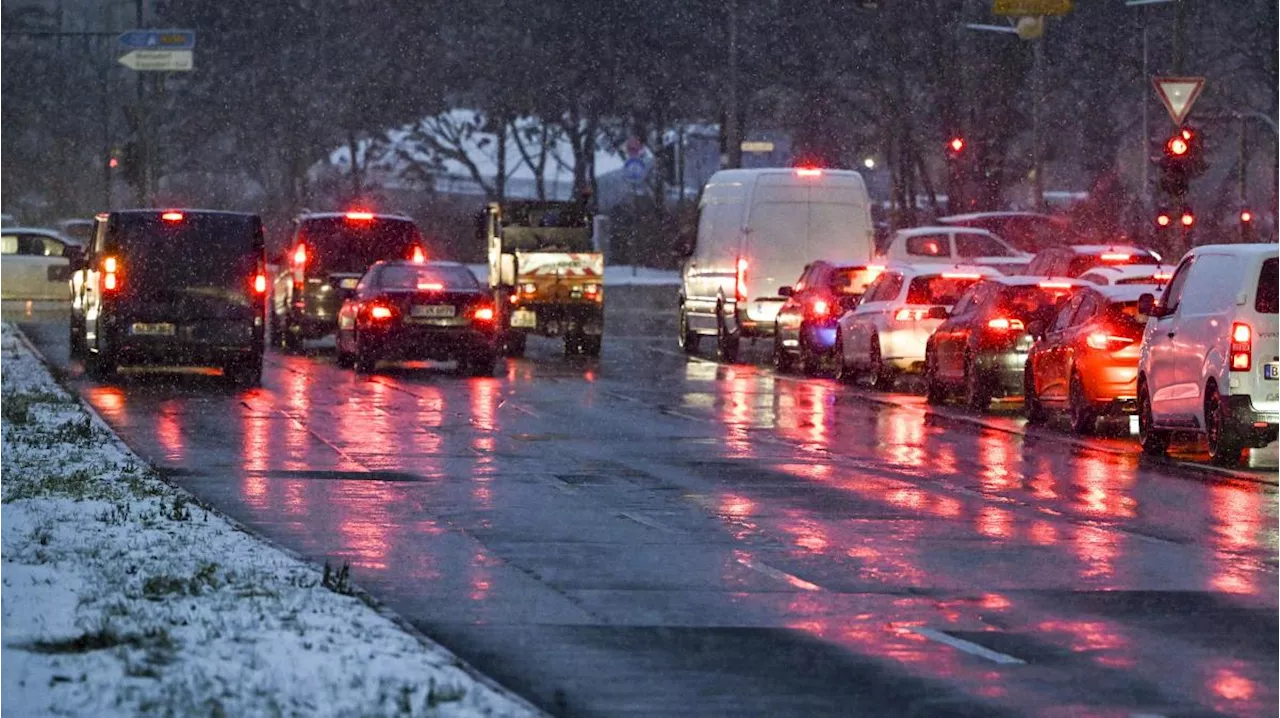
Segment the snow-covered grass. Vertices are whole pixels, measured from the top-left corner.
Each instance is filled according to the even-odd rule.
[[[74,397],[63,390],[7,322],[0,331],[3,380],[0,505],[2,602],[0,606],[0,713],[16,716],[525,716],[539,713],[465,666],[445,650],[403,629],[389,613],[363,601],[342,568],[320,570],[258,539],[160,479]]]

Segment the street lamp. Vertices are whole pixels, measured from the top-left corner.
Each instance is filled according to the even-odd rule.
[[[863,164],[866,169],[870,170],[875,168],[876,164],[875,159],[868,157],[863,160]]]

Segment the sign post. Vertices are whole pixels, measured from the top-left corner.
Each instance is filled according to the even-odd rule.
[[[1153,82],[1158,95],[1175,124],[1181,126],[1189,111],[1201,92],[1205,83],[1205,77],[1154,77]]]
[[[171,29],[133,29],[118,35],[118,48],[123,54],[116,59],[119,64],[138,72],[187,72],[193,69],[193,52],[196,41],[195,30]],[[134,128],[136,139],[136,163],[142,166],[131,169],[140,179],[138,190],[140,204],[149,204],[151,200],[153,157],[150,134],[151,112],[147,98],[146,86],[151,85],[154,93],[159,77],[152,75],[152,82],[144,82],[140,74],[136,83],[137,95]],[[139,21],[146,23],[148,18],[145,2],[140,6]]]

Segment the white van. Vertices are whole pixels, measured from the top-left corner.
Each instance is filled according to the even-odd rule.
[[[1204,433],[1214,462],[1232,465],[1240,460],[1243,448],[1263,446],[1276,439],[1280,419],[1280,319],[1278,315],[1278,275],[1280,247],[1274,244],[1201,245],[1184,256],[1158,301],[1150,294],[1141,295],[1138,311],[1151,317],[1146,326],[1138,369],[1138,405],[1140,440],[1146,454],[1164,455],[1174,431]]]
[[[869,196],[861,174],[853,171],[806,168],[720,170],[711,177],[702,193],[696,244],[689,249],[683,272],[679,312],[679,343],[688,354],[696,352],[701,336],[717,336],[717,354],[723,361],[736,361],[740,338],[772,334],[776,317],[785,299],[778,294],[779,288],[793,284],[808,264],[819,259],[835,262],[870,262],[875,248]]]

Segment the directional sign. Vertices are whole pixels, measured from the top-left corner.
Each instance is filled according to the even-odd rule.
[[[629,182],[637,184],[643,181],[647,172],[647,168],[643,160],[636,158],[632,158],[625,161],[622,168],[624,176]]]
[[[118,63],[136,71],[191,71],[193,67],[193,52],[189,50],[134,50],[118,58]]]
[[[1158,95],[1169,113],[1175,124],[1181,125],[1189,112],[1191,107],[1202,91],[1205,81],[1205,77],[1155,77],[1153,82]]]
[[[1070,13],[1072,9],[1072,0],[993,0],[992,10],[994,14],[1002,16],[1061,16]]]
[[[764,153],[768,153],[773,151],[775,147],[773,142],[769,141],[743,141],[740,146],[743,152],[751,153],[755,152]]]
[[[192,30],[171,29],[163,30],[139,29],[125,32],[119,36],[118,41],[119,46],[124,49],[177,50],[191,50],[195,47],[196,33]]]

